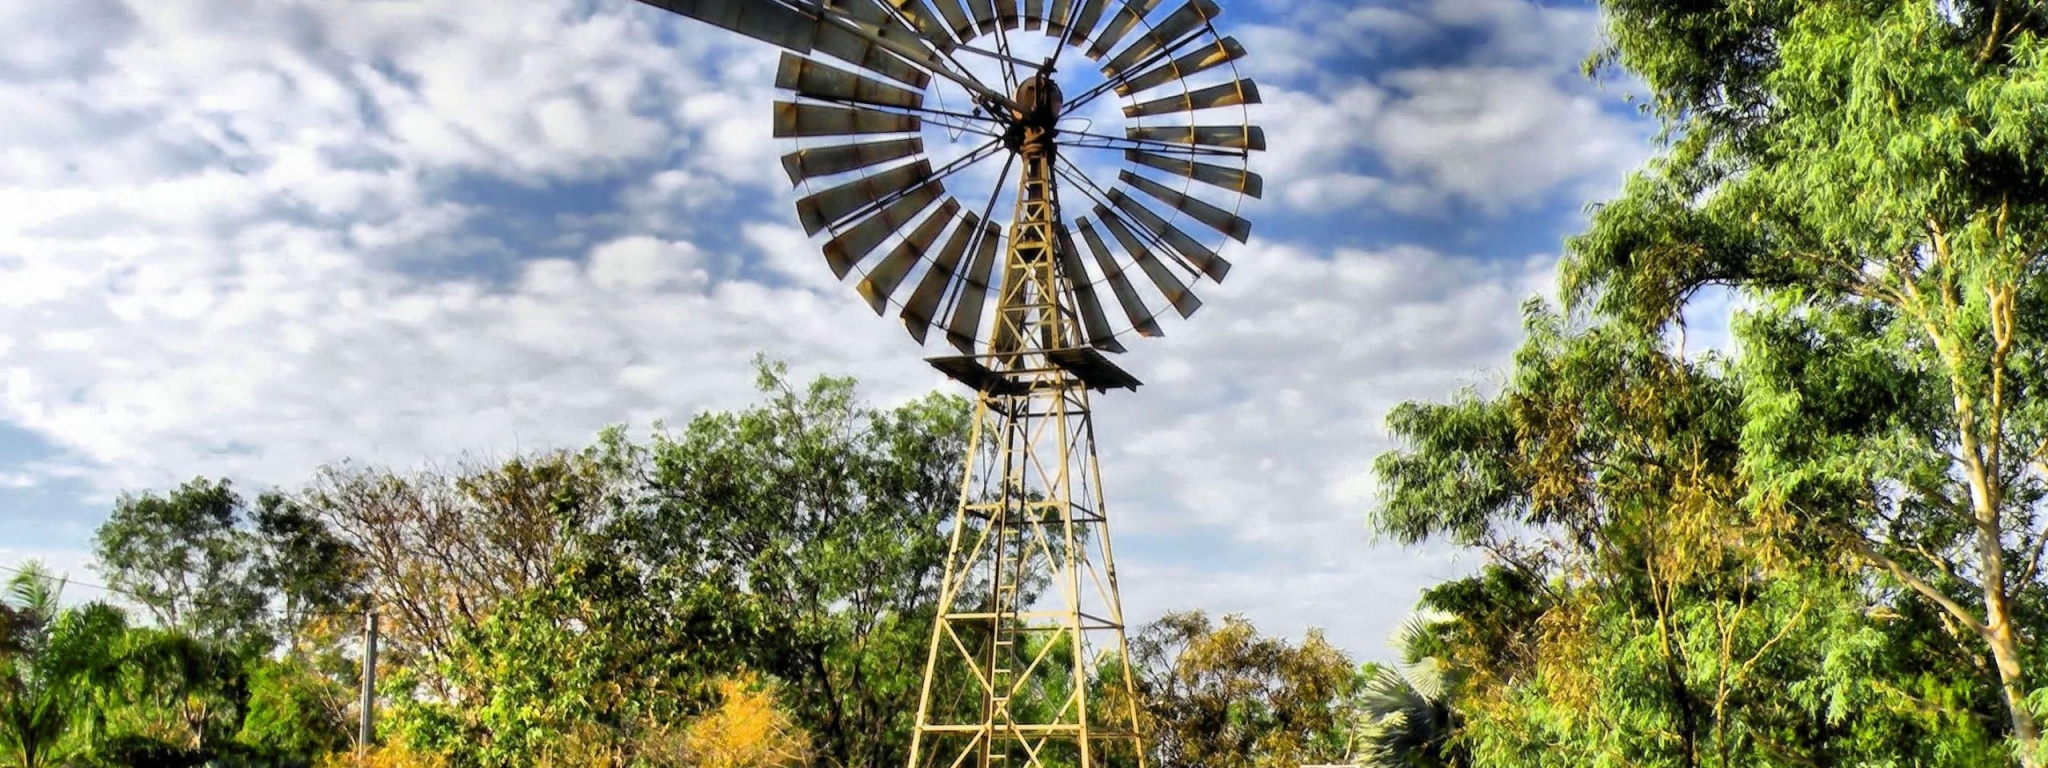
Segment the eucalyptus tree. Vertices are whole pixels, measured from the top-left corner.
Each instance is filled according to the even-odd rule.
[[[661,432],[634,463],[644,472],[636,552],[694,590],[717,594],[734,616],[745,616],[759,634],[749,660],[758,669],[780,678],[802,725],[817,737],[820,760],[846,767],[904,762],[945,552],[944,526],[954,510],[965,459],[970,409],[961,397],[933,394],[888,409],[863,403],[852,378],[821,377],[801,386],[789,380],[785,365],[756,362],[762,402],[740,411],[702,413],[677,432]]]
[[[249,575],[255,553],[252,539],[241,526],[245,503],[228,482],[195,479],[167,494],[124,495],[95,535],[97,565],[111,586],[131,596],[162,625],[183,628],[211,637],[240,636],[257,631],[265,608],[265,594]]]
[[[2048,14],[2039,3],[2004,0],[1729,0],[1691,3],[1605,0],[1606,47],[1591,67],[1624,69],[1649,87],[1647,105],[1667,126],[1668,150],[1631,179],[1620,197],[1598,208],[1589,231],[1572,241],[1563,284],[1573,303],[1647,327],[1665,327],[1704,287],[1731,286],[1755,308],[1738,326],[1745,380],[1741,471],[1750,480],[1741,502],[1753,511],[1792,516],[1806,534],[1824,537],[1935,609],[1959,636],[1989,655],[2017,757],[2027,766],[2046,765],[2039,718],[2027,698],[2042,684],[2038,646],[2048,464],[2048,281]]]
[[[681,738],[678,728],[718,701],[718,686],[753,673],[775,682],[794,727],[810,735],[818,765],[885,765],[904,761],[944,553],[943,520],[951,514],[964,461],[968,408],[960,398],[934,395],[887,408],[865,403],[851,379],[827,378],[795,385],[780,365],[760,366],[761,401],[737,410],[704,412],[641,443],[610,429],[587,451],[557,451],[447,472],[402,473],[356,465],[326,469],[299,498],[366,563],[370,596],[390,617],[392,731],[410,745],[483,766],[534,765],[595,749],[632,760],[655,760]]]
[[[1971,653],[1946,637],[1914,598],[1886,591],[1842,565],[1843,549],[1779,508],[1743,504],[1752,480],[1743,472],[1746,377],[1722,358],[1676,356],[1664,338],[1622,322],[1573,322],[1540,304],[1531,304],[1528,338],[1502,391],[1488,398],[1467,392],[1444,403],[1402,405],[1389,418],[1403,447],[1380,458],[1381,502],[1372,519],[1381,533],[1406,542],[1436,540],[1489,549],[1495,561],[1478,574],[1429,589],[1423,604],[1448,616],[1431,630],[1428,654],[1446,665],[1458,732],[1448,745],[1483,765],[1791,766],[1821,764],[2006,765],[1979,716],[1999,711],[1995,682],[1978,677]],[[1428,763],[1428,752],[1389,758]]]
[[[1351,720],[1348,706],[1355,682],[1352,662],[1313,629],[1298,645],[1280,637],[1263,636],[1242,616],[1226,616],[1219,622],[1200,611],[1171,612],[1143,628],[1131,641],[1132,660],[1137,668],[1142,717],[1157,765],[1170,767],[1259,768],[1333,762],[1344,758],[1341,735]]]
[[[308,620],[359,605],[361,565],[356,551],[307,508],[276,491],[258,495],[252,504],[227,481],[198,478],[166,493],[125,494],[95,533],[95,560],[111,586],[137,601],[160,625],[184,630],[212,642],[242,645],[249,654],[268,650],[276,642],[297,640]]]
[[[453,685],[446,671],[458,638],[489,620],[501,604],[550,587],[579,535],[603,523],[619,492],[616,479],[584,452],[556,450],[515,457],[494,464],[469,459],[449,467],[406,472],[369,464],[345,463],[323,467],[290,503],[311,520],[272,523],[275,529],[304,532],[302,549],[335,553],[335,572],[355,575],[353,591],[379,611],[383,621],[385,661],[436,698],[457,701],[479,693]]]

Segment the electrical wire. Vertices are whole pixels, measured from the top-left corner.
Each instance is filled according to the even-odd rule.
[[[77,586],[127,598],[145,606],[149,604],[150,598],[132,591],[95,583],[73,579],[66,575],[53,576],[60,587]],[[309,616],[329,617],[346,616],[352,617],[361,615],[361,611],[308,611],[303,614]],[[0,570],[26,575],[32,572],[18,565],[0,564]],[[194,600],[189,602],[192,606],[223,609],[234,609],[230,606]]]

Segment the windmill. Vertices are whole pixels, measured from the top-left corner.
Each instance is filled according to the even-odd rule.
[[[1224,241],[1250,236],[1239,206],[1261,194],[1261,178],[1247,169],[1249,153],[1266,147],[1245,106],[1260,101],[1256,86],[1235,69],[1245,49],[1213,27],[1221,9],[1209,0],[1017,0],[640,0],[783,48],[771,131],[797,145],[781,162],[799,193],[797,216],[808,235],[823,238],[824,261],[880,314],[895,313],[920,345],[941,339],[956,352],[928,362],[978,393],[969,457],[930,640],[912,744],[911,766],[1144,765],[1139,715],[1097,458],[1089,394],[1141,384],[1107,358],[1130,336],[1159,336],[1165,311],[1188,317],[1201,305],[1190,284],[1224,279],[1231,266],[1217,251]]]

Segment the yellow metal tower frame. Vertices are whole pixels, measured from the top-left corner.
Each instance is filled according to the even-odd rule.
[[[1059,234],[1051,121],[1021,120],[1013,141],[1023,168],[991,338],[986,350],[966,471],[928,652],[909,765],[986,768],[1144,766],[1138,710],[1097,459],[1087,382],[1074,372],[1079,360],[1101,360],[1082,343],[1061,251],[1071,240]],[[1047,97],[1024,88],[1025,104]],[[1053,104],[1059,104],[1057,88],[1043,82]]]

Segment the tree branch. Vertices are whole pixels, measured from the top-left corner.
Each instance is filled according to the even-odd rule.
[[[1785,639],[1793,628],[1800,623],[1811,606],[1811,598],[1802,598],[1799,609],[1795,613],[1793,620],[1785,623],[1776,634],[1765,643],[1747,660],[1738,668],[1734,675],[1734,682],[1738,684],[1746,680],[1748,675],[1772,648]]]
[[[1952,598],[1906,569],[1896,561],[1878,551],[1867,539],[1855,532],[1838,529],[1830,529],[1845,545],[1865,559],[1889,571],[1909,587],[1937,604],[1981,637],[1988,637],[1988,630],[1984,623]]]
[[[2027,552],[2022,559],[2023,564],[2021,574],[2016,583],[2022,586],[2033,582],[2040,573],[2041,560],[2044,550],[2044,546],[2048,546],[2048,532],[2035,532],[2033,544],[2029,545]]]
[[[1989,61],[1996,51],[1997,44],[2001,37],[2000,27],[2003,22],[2005,3],[2000,0],[1993,0],[1993,15],[1989,24],[1989,33],[1983,47],[1980,51],[1977,58],[1979,63],[1984,63]]]
[[[1923,546],[1915,544],[1908,546],[1914,553],[1918,554],[1930,564],[1940,571],[1942,575],[1952,580],[1964,582],[1966,586],[1974,587],[1976,585],[1968,584],[1969,580],[1961,576],[1952,562],[1935,554]]]

